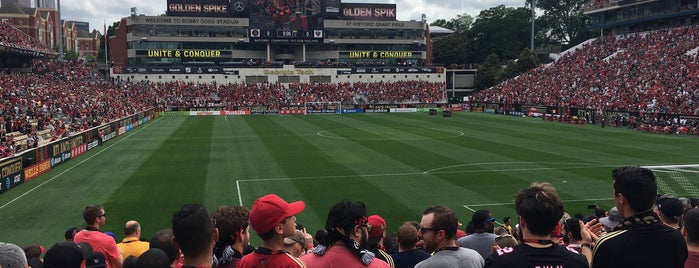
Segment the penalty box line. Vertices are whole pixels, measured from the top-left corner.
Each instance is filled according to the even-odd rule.
[[[523,168],[501,169],[491,169],[469,170],[443,171],[437,171],[440,169],[432,169],[427,171],[421,172],[391,173],[362,174],[344,175],[313,176],[297,177],[258,178],[254,179],[241,179],[235,181],[239,182],[255,182],[276,181],[291,180],[324,179],[351,178],[379,177],[384,176],[404,176],[427,175],[449,174],[472,173],[495,172],[512,172],[531,171],[554,170],[584,169],[606,167],[614,167],[617,165],[593,165],[581,166],[576,166],[551,167],[535,168]],[[449,168],[461,166],[459,165],[455,166],[449,166]],[[500,162],[492,162],[496,164]]]
[[[422,176],[427,175],[471,173],[494,172],[515,172],[530,171],[553,170],[559,170],[582,169],[606,167],[613,167],[616,165],[600,165],[588,164],[583,166],[568,166],[544,168],[524,168],[502,169],[461,170],[453,171],[439,171],[440,169],[456,167],[462,165],[444,167],[420,172],[394,173],[361,174],[347,175],[314,176],[298,177],[256,178],[258,179],[239,179],[235,180],[239,201],[239,205],[243,206],[241,186],[240,182],[264,182],[279,181],[302,180],[332,179],[349,178],[365,178],[389,176]],[[504,163],[502,162],[490,162],[486,163],[478,163],[481,164],[491,164]],[[506,163],[513,163],[511,162],[503,162]]]

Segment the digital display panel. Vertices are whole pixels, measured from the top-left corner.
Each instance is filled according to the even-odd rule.
[[[321,0],[249,0],[250,22],[249,36],[251,42],[264,43],[268,42],[275,43],[321,43],[324,37],[323,12]]]

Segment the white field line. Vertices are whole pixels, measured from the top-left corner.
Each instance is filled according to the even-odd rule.
[[[415,176],[437,174],[450,174],[465,173],[488,172],[510,172],[533,171],[539,170],[564,169],[579,169],[603,167],[616,167],[621,165],[605,165],[585,164],[581,167],[581,163],[561,163],[564,164],[575,164],[578,166],[547,168],[535,168],[525,169],[521,168],[515,169],[502,169],[480,170],[445,171],[439,172],[434,172],[434,171],[462,166],[473,165],[486,165],[516,163],[527,163],[531,164],[542,163],[559,163],[557,162],[488,162],[486,163],[481,163],[467,164],[443,167],[421,172],[399,173],[375,174],[336,175],[330,176],[287,177],[271,178],[245,179],[236,180],[236,185],[239,201],[239,205],[243,206],[241,185],[240,182],[266,182],[277,181],[300,180],[318,180],[344,178],[365,178],[389,176]],[[506,205],[510,203],[504,203],[502,204],[492,204],[495,205]],[[489,204],[484,204],[482,205],[468,205],[471,206],[483,206]],[[598,199],[601,200],[610,200],[608,199]],[[590,201],[592,200],[584,199]]]
[[[11,200],[7,203],[1,206],[0,205],[0,210],[13,203],[30,193],[37,189],[54,180],[84,163],[96,156],[116,145],[124,141],[129,137],[154,124],[146,124],[146,125],[137,129],[133,131],[130,131],[128,135],[119,140],[112,144],[97,152],[91,156],[79,162],[73,166],[54,176],[45,181],[31,189]]]
[[[429,170],[422,172],[425,174],[431,173],[435,171],[454,168],[456,167],[471,166],[484,166],[488,165],[511,164],[558,164],[581,165],[585,165],[588,167],[603,167],[607,165],[599,166],[601,165],[583,163],[561,162],[486,162],[484,163],[473,163],[463,164],[448,166],[441,167]],[[539,169],[530,169],[533,170],[541,170]],[[525,170],[516,170],[519,171],[527,171]],[[545,168],[548,169],[553,169],[551,168]]]
[[[431,172],[434,170],[439,170],[452,167],[439,168],[423,172],[395,173],[365,174],[343,175],[318,176],[296,177],[261,178],[253,179],[242,179],[236,181],[245,182],[258,182],[271,181],[294,180],[306,180],[325,179],[348,178],[356,178],[358,177],[363,178],[370,177],[393,176],[412,176],[421,175],[444,174],[472,173],[489,172],[510,172],[533,171],[543,170],[570,169],[581,169],[603,167],[616,167],[619,165],[592,165],[582,166],[578,165],[579,166],[538,168],[526,168],[504,169],[471,170],[444,171],[440,172]],[[485,164],[497,164],[495,163],[482,163]]]
[[[655,169],[673,169],[682,168],[686,167],[693,168],[699,167],[699,164],[682,164],[678,165],[665,165],[647,166],[641,166],[642,168]]]

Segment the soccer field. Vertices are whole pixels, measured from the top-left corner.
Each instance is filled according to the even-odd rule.
[[[536,119],[472,113],[456,113],[450,118],[419,114],[367,114],[288,116],[283,115],[208,117],[164,116],[123,135],[0,196],[0,241],[23,245],[34,242],[49,246],[63,239],[64,231],[71,226],[85,227],[80,213],[86,204],[103,204],[107,213],[107,223],[102,230],[115,232],[119,240],[123,237],[123,224],[130,219],[141,221],[144,239],[159,230],[170,227],[171,214],[184,204],[194,202],[204,204],[210,212],[220,205],[242,205],[249,208],[256,198],[268,193],[275,193],[288,201],[304,200],[307,208],[296,218],[312,233],[323,226],[329,207],[343,198],[365,201],[369,214],[379,214],[387,220],[389,233],[395,231],[404,221],[420,219],[422,211],[428,206],[443,204],[455,210],[463,224],[469,222],[472,210],[487,209],[500,221],[505,215],[517,219],[511,203],[514,192],[536,181],[552,183],[558,190],[569,213],[591,214],[586,204],[598,203],[607,210],[612,206],[611,170],[622,165],[647,166],[699,164],[699,139],[694,136],[661,135],[620,128],[604,128],[588,125],[569,125]],[[699,180],[689,176],[681,180],[663,179],[664,192],[691,193],[699,186]],[[259,245],[259,238],[253,234],[252,245]]]

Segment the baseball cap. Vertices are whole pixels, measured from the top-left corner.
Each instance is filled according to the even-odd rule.
[[[86,259],[90,257],[93,251],[93,249],[91,245],[87,242],[83,242],[85,241],[76,243],[75,244],[77,248],[81,253],[84,259]]]
[[[284,244],[288,245],[292,245],[295,243],[299,243],[305,247],[306,245],[305,236],[303,232],[299,230],[296,230],[295,234],[289,237],[285,237],[284,240]]]
[[[386,223],[384,219],[380,216],[378,215],[372,215],[368,217],[368,223],[371,227],[371,229],[369,233],[369,238],[380,237],[382,237],[384,232],[386,229]]]
[[[75,243],[71,242],[62,242],[53,245],[44,255],[44,268],[80,268],[84,258],[80,248]]]
[[[288,203],[278,196],[274,194],[269,194],[262,197],[258,198],[252,206],[250,213],[249,221],[251,226],[255,232],[261,235],[271,230],[284,219],[295,215],[303,211],[305,207],[305,203],[303,201],[299,201]]]
[[[684,206],[679,198],[673,197],[664,197],[659,199],[657,203],[658,209],[663,214],[667,217],[676,221],[679,221],[684,211]]]
[[[480,227],[484,227],[486,222],[494,222],[495,218],[490,216],[490,212],[487,210],[478,210],[473,213],[472,218],[472,223],[473,223],[475,227],[479,228]]]
[[[85,262],[86,264],[85,268],[101,268],[106,267],[106,261],[105,257],[102,253],[98,252],[92,252],[86,260]]]
[[[620,214],[617,208],[613,206],[608,212],[608,216],[600,218],[599,217],[599,222],[600,222],[605,226],[610,229],[616,227],[623,219]]]

